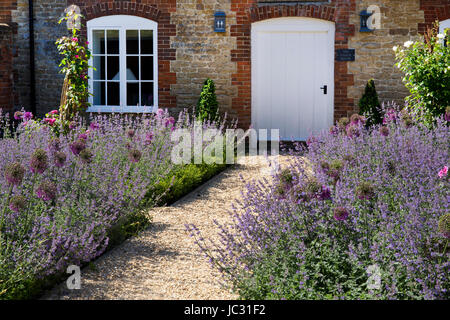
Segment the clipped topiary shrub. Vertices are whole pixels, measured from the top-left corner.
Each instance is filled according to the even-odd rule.
[[[217,98],[215,92],[215,86],[214,81],[208,78],[205,82],[197,104],[196,115],[198,120],[203,121],[208,120],[213,121],[217,121],[219,116],[218,111],[218,105]]]
[[[374,79],[370,79],[366,85],[365,90],[363,95],[359,101],[360,114],[365,116],[367,120],[366,125],[367,127],[379,124],[381,124],[383,117],[382,117],[380,104],[375,86]]]

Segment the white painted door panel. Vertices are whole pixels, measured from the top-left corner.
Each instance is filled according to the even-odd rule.
[[[255,23],[252,27],[252,126],[257,129],[280,129],[280,135],[283,140],[305,140],[311,133],[326,129],[333,123],[334,71],[334,24],[330,22],[308,18],[280,18]],[[326,96],[321,89],[324,85],[328,85],[328,92]]]

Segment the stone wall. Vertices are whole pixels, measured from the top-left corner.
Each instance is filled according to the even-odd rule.
[[[394,45],[403,45],[407,40],[418,40],[418,25],[424,21],[424,13],[420,9],[420,0],[410,0],[406,1],[394,0],[364,0],[357,1],[356,12],[351,16],[352,23],[359,26],[359,12],[367,8],[371,5],[376,5],[380,8],[381,16],[381,28],[371,32],[359,32],[359,27],[354,37],[350,37],[349,47],[356,49],[356,62],[349,62],[349,72],[354,75],[354,86],[349,89],[349,98],[354,99],[355,111],[357,111],[358,102],[362,95],[366,84],[369,79],[373,78],[381,101],[395,101],[402,105],[405,97],[409,94],[408,91],[402,82],[402,74],[395,65],[395,55],[392,49]]]
[[[176,36],[172,38],[171,46],[177,50],[176,59],[171,63],[172,69],[177,75],[177,83],[172,86],[172,93],[177,96],[177,104],[178,108],[192,107],[196,105],[204,82],[207,78],[211,78],[216,83],[218,100],[222,112],[227,112],[232,116],[238,116],[231,108],[232,100],[237,94],[237,88],[232,85],[232,76],[236,71],[236,65],[231,59],[231,50],[236,48],[236,38],[230,37],[230,25],[235,24],[235,13],[231,11],[231,4],[229,0],[177,0],[177,12],[172,14],[172,21],[177,27]],[[214,15],[215,11],[224,11],[227,16],[227,27],[225,33],[214,33]]]

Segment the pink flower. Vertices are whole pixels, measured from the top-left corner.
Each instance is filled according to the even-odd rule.
[[[72,39],[73,42],[78,42],[78,38],[75,37],[73,38]]]
[[[53,110],[49,113],[53,115],[60,113],[57,111],[59,110]]]
[[[88,41],[86,41],[86,45],[89,45],[90,42]]]
[[[439,178],[441,178],[441,179],[447,176],[448,172],[448,166],[444,166],[444,168],[440,170],[438,174]]]
[[[56,119],[52,118],[46,118],[45,117],[44,122],[50,125],[51,126],[55,123]]]
[[[74,55],[76,56],[74,57],[78,59],[79,57],[79,55]]]

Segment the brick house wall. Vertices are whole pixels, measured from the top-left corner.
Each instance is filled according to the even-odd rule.
[[[332,0],[326,1],[314,0],[302,1],[286,0],[280,1],[270,0],[34,0],[35,6],[37,107],[40,115],[58,106],[63,77],[58,73],[59,58],[54,43],[56,38],[66,33],[63,26],[56,24],[69,4],[78,4],[87,19],[116,14],[125,14],[143,17],[158,22],[158,34],[159,106],[176,112],[196,104],[204,80],[209,77],[216,81],[220,109],[239,119],[241,126],[246,127],[251,123],[251,46],[250,31],[252,22],[279,17],[313,17],[335,22],[336,26],[335,48],[356,48],[356,60],[352,62],[335,62],[335,118],[357,111],[357,104],[368,79],[374,77],[381,100],[394,100],[400,103],[408,93],[401,81],[401,74],[394,66],[393,46],[418,37],[437,19],[442,20],[450,18],[450,0]],[[0,88],[13,88],[9,98],[5,98],[6,89],[2,91],[0,103],[6,105],[8,100],[15,108],[29,108],[28,0],[3,0],[0,5],[0,22],[7,22],[15,26],[8,37],[0,32],[0,48],[4,48],[0,68]],[[381,29],[368,33],[359,33],[359,12],[371,5],[378,5],[382,11]],[[224,11],[227,16],[226,33],[214,33],[213,28],[214,11]],[[11,60],[13,67],[8,67]]]

